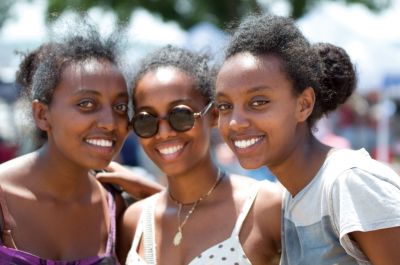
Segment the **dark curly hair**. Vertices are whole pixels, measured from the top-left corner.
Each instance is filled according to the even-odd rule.
[[[336,109],[338,105],[343,104],[354,91],[357,83],[356,72],[354,65],[351,62],[350,58],[344,49],[329,43],[317,43],[313,45],[313,49],[317,52],[322,62],[322,74],[320,78],[320,82],[322,86],[320,99],[320,103],[323,107],[323,114]]]
[[[15,80],[16,84],[22,88],[24,93],[30,94],[32,88],[33,76],[35,73],[40,62],[42,62],[47,53],[48,54],[52,52],[52,50],[59,44],[51,42],[43,44],[34,50],[26,54],[22,54],[23,58],[16,73],[16,77]]]
[[[316,121],[329,112],[334,110],[350,96],[356,87],[356,76],[354,67],[347,53],[342,49],[331,44],[319,44],[311,45],[310,43],[298,28],[293,20],[290,18],[273,15],[250,15],[242,22],[234,32],[226,50],[225,60],[239,53],[248,52],[256,56],[263,54],[271,54],[276,56],[281,59],[283,71],[285,72],[288,79],[292,82],[295,94],[300,94],[308,87],[313,87],[316,97],[316,102],[312,113],[307,121],[310,127],[314,126]]]
[[[84,63],[90,60],[107,61],[119,67],[119,54],[121,50],[120,42],[121,40],[121,31],[117,31],[107,37],[102,37],[96,28],[83,18],[81,27],[73,27],[56,41],[50,41],[44,44],[32,51],[24,55],[16,73],[16,82],[23,90],[21,97],[27,102],[38,100],[45,104],[51,105],[54,92],[60,81],[61,76],[64,70],[68,65]],[[40,138],[47,138],[45,132],[39,132]]]
[[[56,45],[53,45],[51,52],[47,53],[39,63],[32,78],[31,95],[32,99],[37,99],[46,104],[50,104],[51,102],[54,91],[59,82],[64,69],[69,65],[83,63],[93,59],[100,61],[107,61],[118,66],[118,59],[117,59],[119,51],[118,40],[116,36],[112,35],[108,38],[102,38],[99,32],[92,26],[88,25],[83,32],[76,32],[72,33]]]
[[[212,101],[214,98],[214,83],[215,69],[211,68],[209,60],[210,60],[209,56],[205,54],[196,53],[183,48],[176,47],[171,45],[167,45],[154,51],[146,56],[141,62],[132,82],[132,88],[133,94],[139,80],[148,72],[163,67],[173,67],[183,71],[193,78],[196,83],[195,89],[197,89],[203,96],[206,102]]]

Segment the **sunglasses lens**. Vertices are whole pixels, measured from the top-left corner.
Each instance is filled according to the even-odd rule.
[[[148,113],[143,112],[134,116],[133,123],[133,128],[135,132],[139,137],[146,138],[154,136],[157,132],[158,128],[158,122],[157,118],[152,115]]]
[[[177,107],[173,109],[172,109],[169,115],[169,121],[172,128],[177,131],[180,132],[186,131],[191,129],[194,125],[195,119],[193,113],[190,109],[182,107]]]

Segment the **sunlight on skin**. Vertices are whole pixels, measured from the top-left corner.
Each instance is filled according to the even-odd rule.
[[[169,68],[163,68],[157,69],[156,74],[155,72],[156,77],[160,82],[165,84],[171,81],[174,76],[174,74],[176,70],[172,68],[168,67]]]

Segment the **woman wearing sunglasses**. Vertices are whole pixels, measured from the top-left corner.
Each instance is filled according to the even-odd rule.
[[[277,255],[280,248],[280,220],[281,196],[280,189],[273,184],[261,183],[245,177],[232,176],[218,169],[210,153],[211,130],[216,125],[217,113],[213,105],[213,81],[207,58],[182,49],[166,46],[149,55],[144,59],[133,83],[133,97],[135,114],[132,120],[133,129],[140,138],[140,143],[148,156],[167,176],[168,186],[164,191],[130,206],[125,213],[119,231],[119,247],[118,254],[122,262],[129,264],[225,264],[270,264]]]

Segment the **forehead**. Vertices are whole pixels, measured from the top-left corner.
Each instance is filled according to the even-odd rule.
[[[82,62],[73,62],[68,64],[62,71],[61,78],[56,90],[62,90],[66,92],[77,92],[81,90],[96,90],[107,91],[107,93],[118,93],[127,92],[126,82],[121,72],[113,63],[106,61],[100,61],[95,59]]]
[[[229,88],[248,88],[274,85],[287,80],[285,73],[283,70],[282,62],[280,58],[275,55],[271,54],[254,55],[249,53],[239,53],[227,59],[222,66],[218,74],[216,82],[216,88],[217,94],[223,90],[224,93],[237,93],[232,89],[226,89]]]
[[[134,99],[136,103],[135,106],[150,105],[180,101],[198,101],[202,96],[196,88],[196,83],[193,77],[184,71],[173,67],[162,67],[145,73],[138,81],[135,90]]]
[[[80,62],[73,62],[68,64],[63,70],[61,76],[61,81],[68,82],[76,82],[80,83],[85,82],[95,82],[99,83],[103,82],[110,83],[121,82],[125,83],[124,78],[121,72],[116,65],[108,61],[104,60],[91,59],[91,60]]]
[[[65,67],[62,72],[62,77],[68,77],[72,75],[84,76],[99,75],[104,75],[102,74],[111,75],[109,74],[116,75],[122,75],[121,71],[116,66],[116,65],[106,60],[90,59],[89,60],[74,62],[69,62]]]

